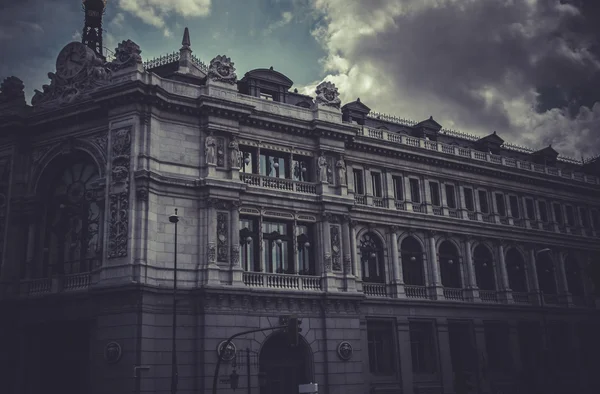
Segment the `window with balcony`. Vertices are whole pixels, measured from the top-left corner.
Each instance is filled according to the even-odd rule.
[[[540,216],[540,220],[545,223],[549,222],[548,221],[548,217],[547,206],[545,201],[538,201],[538,208]]]
[[[41,179],[49,182],[42,186],[42,194],[45,205],[45,228],[39,235],[44,243],[41,276],[48,277],[57,274],[75,274],[89,272],[101,258],[102,218],[104,191],[96,188],[96,183],[99,177],[99,172],[94,162],[84,154],[75,154],[58,160],[54,166],[50,167]]]
[[[510,344],[509,327],[508,323],[500,322],[484,322],[484,334],[486,346],[488,366],[491,371],[503,372],[504,373],[510,372],[512,364],[512,357],[510,351]]]
[[[471,212],[474,212],[475,210],[474,198],[473,191],[471,188],[464,188],[465,206],[466,209]]]
[[[314,263],[312,239],[312,230],[313,226],[305,225],[298,225],[296,233],[297,235],[298,274],[303,275],[316,275],[316,268]]]
[[[429,374],[435,374],[437,371],[437,359],[435,331],[435,326],[433,321],[409,321],[409,331],[411,347],[412,365],[413,373],[422,375]]]
[[[396,374],[396,357],[395,329],[393,321],[377,321],[367,320],[367,327],[368,350],[369,360],[369,369],[371,374],[378,376],[391,376]]]
[[[240,165],[240,173],[251,174],[255,173],[256,159],[256,154],[250,149],[246,147],[240,147],[240,151],[242,158]]]
[[[515,248],[511,248],[506,252],[505,262],[507,266],[507,273],[509,281],[509,285],[511,289],[515,292],[519,292],[524,293],[528,292],[527,281],[525,271],[525,261],[522,254]]]
[[[439,247],[439,261],[442,285],[448,288],[462,288],[462,283],[459,264],[459,254],[455,245],[449,241],[443,241]]]
[[[441,206],[440,192],[439,185],[437,182],[431,182],[430,180],[429,184],[431,197],[431,202],[433,206]]]
[[[512,196],[509,196],[509,202],[511,210],[511,216],[517,219],[521,217],[520,212],[518,200],[517,196],[510,195]]]
[[[566,205],[565,208],[567,225],[572,226],[576,225],[575,224],[575,217],[573,207],[570,205]]]
[[[394,196],[395,200],[403,201],[404,199],[403,186],[403,178],[400,176],[393,176]]]
[[[480,244],[474,249],[473,256],[473,260],[475,271],[477,284],[480,289],[485,290],[496,290],[495,275],[494,273],[493,260],[491,252],[486,246]]]
[[[564,224],[563,217],[561,206],[559,203],[553,203],[552,206],[553,206],[554,218],[557,224],[558,223],[560,225]]]
[[[308,158],[300,157],[294,155],[292,173],[292,179],[296,181],[309,182],[311,181],[310,176],[311,171],[310,170],[310,161]]]
[[[538,254],[536,260],[536,265],[539,287],[541,291],[545,294],[551,294],[553,295],[557,293],[557,288],[556,284],[555,275],[554,264],[550,255],[548,252],[542,252]]]
[[[500,193],[495,193],[496,206],[498,214],[503,217],[507,216],[506,213],[506,207],[505,202],[504,195]]]
[[[446,184],[445,187],[446,196],[446,200],[448,208],[452,208],[453,209],[457,208],[456,199],[456,194],[454,185]]]
[[[584,296],[584,289],[582,279],[582,273],[578,262],[573,255],[568,255],[565,259],[565,273],[567,281],[568,290],[572,295],[580,297]]]
[[[536,220],[535,209],[534,203],[533,199],[529,198],[526,198],[525,203],[526,201],[526,213],[527,219],[532,220]]]
[[[588,212],[587,208],[583,207],[579,207],[579,215],[581,223],[581,226],[584,228],[589,228],[590,226],[589,215],[588,217],[589,212]]]
[[[268,222],[264,220],[263,224],[262,257],[265,267],[266,272],[273,273],[283,273],[290,274],[294,271],[292,252],[293,251],[292,240],[291,224],[287,223]]]
[[[382,197],[382,178],[381,173],[377,172],[371,172],[372,188],[374,197]]]
[[[364,188],[363,175],[363,171],[360,169],[355,169],[353,170],[354,182],[354,189],[356,194],[360,195],[364,195],[365,193]]]
[[[373,233],[366,233],[360,238],[359,245],[359,250],[361,257],[361,264],[363,279],[364,282],[377,283],[385,283],[384,256],[382,243],[378,236]]]
[[[289,178],[288,169],[286,163],[286,159],[285,155],[275,152],[261,151],[259,165],[259,171],[260,175],[271,177],[280,178]]]
[[[478,193],[479,202],[480,206],[480,210],[481,212],[486,214],[490,212],[489,207],[488,195],[487,191],[481,190],[479,190]]]
[[[411,201],[415,203],[419,203],[421,202],[421,198],[419,184],[419,180],[415,178],[410,178],[409,182],[410,186],[411,197]]]
[[[423,252],[420,243],[413,237],[407,237],[402,241],[400,247],[404,282],[406,285],[425,286],[425,278],[423,260]]]

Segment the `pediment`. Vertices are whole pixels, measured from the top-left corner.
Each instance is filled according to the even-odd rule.
[[[434,120],[433,119],[431,115],[430,118],[420,122],[415,125],[415,127],[420,128],[418,127],[423,128],[431,130],[437,131],[441,130],[442,126]]]
[[[293,81],[283,74],[279,72],[272,69],[256,69],[247,72],[244,76],[241,81],[246,82],[249,80],[255,80],[264,81],[269,83],[283,86],[289,89],[293,85]]]
[[[493,133],[478,140],[477,142],[482,143],[490,143],[496,145],[502,145],[505,141],[497,135],[495,130]]]
[[[551,145],[549,145],[549,146],[537,151],[533,152],[532,154],[534,155],[548,157],[556,158],[559,154],[556,150],[553,149]]]
[[[342,107],[342,111],[348,110],[361,113],[367,114],[372,110],[360,101],[360,97],[358,99],[352,102],[346,104]]]

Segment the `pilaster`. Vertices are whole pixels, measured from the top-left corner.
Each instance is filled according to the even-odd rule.
[[[512,303],[512,291],[510,287],[508,275],[505,258],[505,250],[504,246],[502,242],[497,242],[497,251],[499,259],[498,260],[500,274],[501,284],[501,292],[503,300],[508,303]]]
[[[389,240],[391,248],[392,261],[393,273],[393,278],[392,283],[393,291],[397,298],[405,298],[405,294],[403,281],[402,266],[399,256],[398,243],[398,234],[399,230],[397,226],[391,226],[389,229]]]
[[[207,232],[206,264],[206,284],[211,285],[216,285],[220,284],[219,268],[217,264],[217,211],[216,206],[219,201],[213,198],[210,198],[206,200],[208,214],[206,226]]]
[[[467,276],[468,282],[467,287],[470,298],[475,302],[481,302],[478,289],[472,255],[472,238],[466,236],[464,239],[465,257],[464,262],[467,269]]]
[[[241,248],[239,235],[240,231],[240,216],[239,211],[240,201],[234,201],[231,205],[230,215],[231,243],[230,259],[231,267],[231,282],[233,286],[243,286],[243,270],[241,266],[240,251]]]
[[[400,371],[402,379],[402,394],[414,394],[413,380],[412,361],[411,344],[408,318],[402,317],[397,319],[397,334],[399,351]]]
[[[352,292],[356,291],[356,280],[352,270],[353,262],[353,257],[352,253],[353,249],[352,244],[352,232],[350,227],[350,223],[351,219],[349,215],[344,215],[342,223],[342,248],[343,268],[345,284],[345,288],[347,292]]]
[[[452,366],[452,362],[450,344],[450,340],[448,328],[448,323],[446,318],[438,318],[436,321],[437,334],[438,340],[439,357],[441,368],[441,372],[443,391],[445,393],[454,393],[454,374]]]
[[[429,256],[430,269],[432,274],[431,293],[430,295],[435,299],[443,299],[443,289],[441,281],[440,269],[439,262],[437,256],[437,252],[435,236],[435,232],[431,231],[427,233],[429,250],[430,251]]]

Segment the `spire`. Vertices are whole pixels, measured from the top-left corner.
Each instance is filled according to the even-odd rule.
[[[82,43],[86,45],[90,48],[100,57],[104,59],[103,53],[102,34],[102,17],[105,11],[106,3],[107,0],[83,0],[83,8],[85,15],[85,20],[82,38]]]
[[[188,27],[185,27],[182,42],[182,46],[185,48],[189,48],[191,44],[190,39]]]

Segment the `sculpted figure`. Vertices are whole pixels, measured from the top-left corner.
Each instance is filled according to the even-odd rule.
[[[239,168],[240,166],[240,157],[239,144],[236,138],[234,137],[233,137],[229,145],[230,151],[230,164],[232,168]]]
[[[216,165],[216,141],[212,134],[212,132],[210,132],[205,141],[205,156],[206,164],[211,164]]]
[[[340,157],[338,161],[336,162],[336,166],[338,174],[339,182],[340,185],[346,185],[346,166],[343,157]]]
[[[325,153],[321,153],[321,157],[320,155],[317,162],[319,177],[319,178],[321,182],[327,182],[327,160],[324,154]]]

